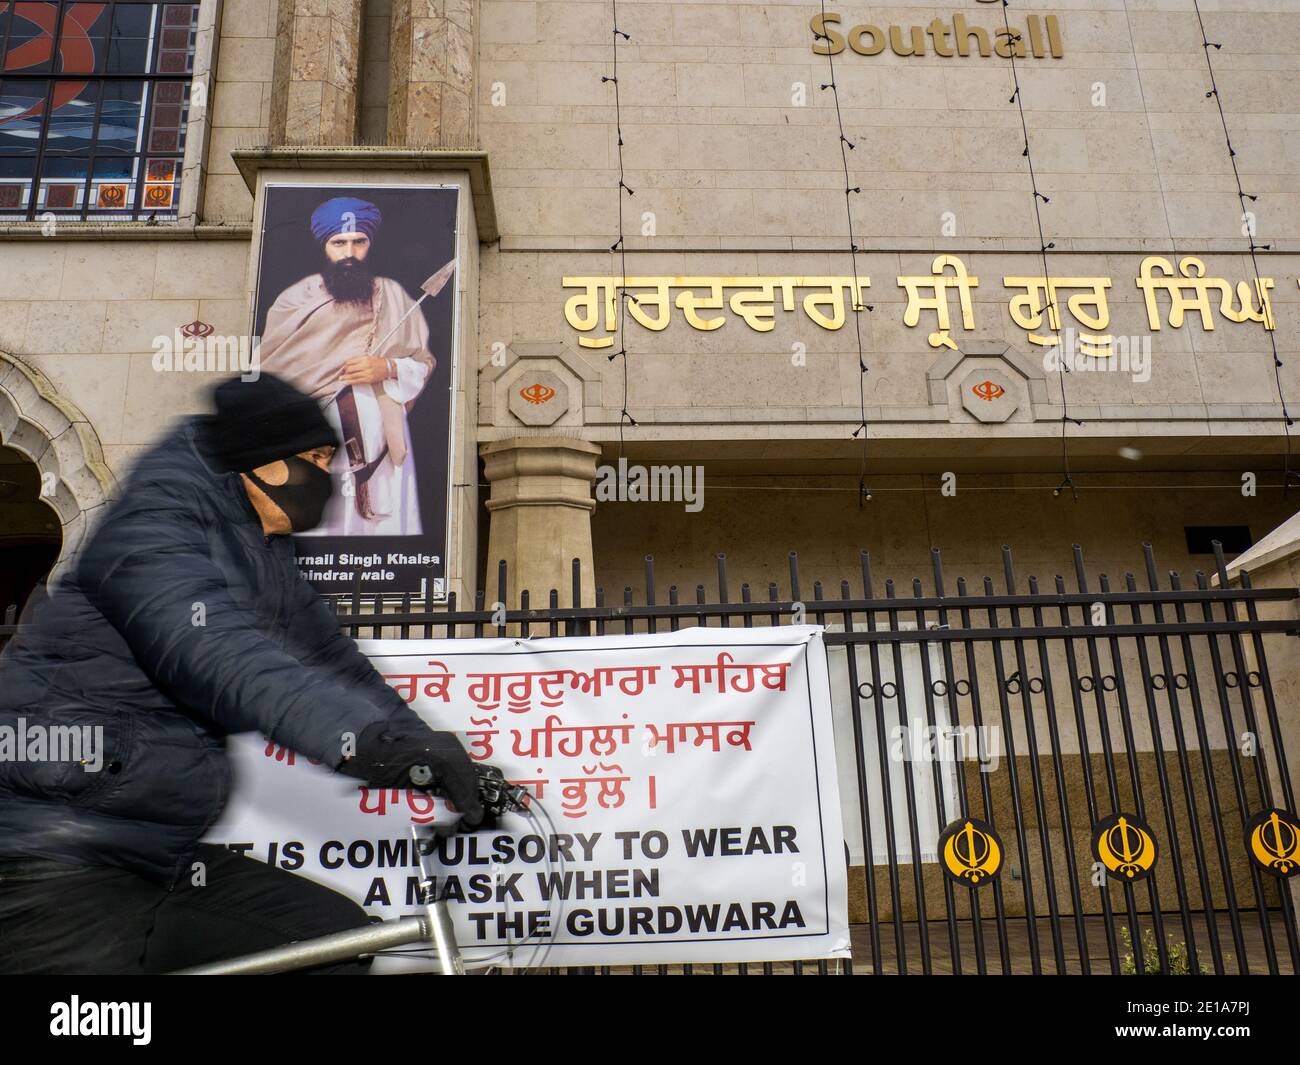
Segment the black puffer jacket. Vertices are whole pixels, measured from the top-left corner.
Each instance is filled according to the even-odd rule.
[[[75,564],[0,657],[0,726],[55,726],[103,726],[103,767],[95,773],[72,761],[0,760],[0,856],[20,855],[126,868],[171,885],[187,870],[195,845],[224,808],[232,785],[224,737],[253,730],[336,769],[344,757],[344,737],[380,720],[415,731],[422,723],[338,628],[330,610],[297,572],[291,539],[265,535],[237,474],[219,472],[207,458],[205,418],[187,420],[141,460]]]

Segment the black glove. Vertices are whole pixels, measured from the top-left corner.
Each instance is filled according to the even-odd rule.
[[[451,831],[472,829],[481,825],[486,816],[479,797],[478,773],[463,746],[454,734],[426,729],[416,732],[388,733],[388,722],[379,722],[368,726],[357,736],[355,755],[342,763],[338,771],[376,786],[395,788],[417,788],[449,799],[461,816]]]

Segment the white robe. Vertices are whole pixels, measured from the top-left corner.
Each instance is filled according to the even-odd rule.
[[[419,535],[422,531],[416,480],[415,464],[408,423],[403,419],[407,456],[401,467],[394,467],[389,456],[385,456],[367,481],[371,508],[377,517],[368,520],[356,511],[352,475],[347,472],[347,457],[340,447],[330,468],[335,478],[335,493],[328,504],[321,526],[302,535],[334,536]],[[367,455],[378,454],[385,444],[375,396],[369,389],[353,389]],[[404,403],[418,396],[424,384],[424,375],[417,376],[417,371],[426,367],[409,359],[398,361],[399,379],[383,382],[384,391],[395,400]],[[342,432],[336,403],[332,400],[323,410],[342,438]],[[408,378],[404,388],[403,374]]]

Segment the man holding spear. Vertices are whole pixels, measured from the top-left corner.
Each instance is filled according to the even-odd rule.
[[[322,270],[287,287],[269,310],[260,345],[260,367],[284,378],[319,401],[344,442],[335,457],[333,471],[341,486],[315,535],[415,535],[422,532],[407,413],[424,388],[437,362],[429,347],[429,328],[423,315],[415,311],[425,299],[441,291],[454,274],[454,259],[425,281],[419,301],[412,300],[398,280],[375,276],[367,260],[383,218],[376,204],[353,197],[335,197],[320,205],[311,216],[311,228],[325,259]]]

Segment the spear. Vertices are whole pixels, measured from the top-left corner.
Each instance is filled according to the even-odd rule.
[[[422,294],[416,302],[406,311],[392,328],[375,346],[373,350],[378,351],[397,331],[405,321],[427,298],[437,295],[445,286],[455,271],[455,259],[453,259],[424,281],[420,286]]]

